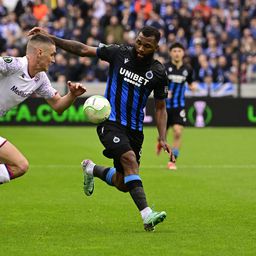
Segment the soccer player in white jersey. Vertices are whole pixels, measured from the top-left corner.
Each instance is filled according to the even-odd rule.
[[[0,116],[3,116],[8,110],[22,102],[32,94],[35,93],[44,98],[53,109],[60,114],[72,104],[77,97],[83,94],[87,90],[79,83],[73,83],[69,81],[67,84],[69,91],[65,96],[61,96],[52,86],[45,72],[47,71],[49,67],[55,60],[56,49],[54,41],[43,35],[38,34],[31,37],[27,45],[26,56],[22,57],[0,57]],[[0,184],[9,182],[10,180],[23,175],[28,169],[29,165],[28,161],[18,149],[11,143],[4,138],[0,136]]]

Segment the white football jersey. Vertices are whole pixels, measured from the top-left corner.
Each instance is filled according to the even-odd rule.
[[[35,77],[31,78],[28,72],[28,60],[26,56],[24,57],[0,57],[0,116],[3,116],[8,110],[17,105],[26,99],[34,93],[35,93],[44,98],[48,99],[53,97],[57,92],[52,86],[45,72],[38,73]]]

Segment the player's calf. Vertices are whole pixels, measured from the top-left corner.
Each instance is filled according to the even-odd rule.
[[[25,158],[24,161],[21,161],[18,166],[13,166],[5,164],[0,164],[0,184],[6,183],[10,182],[10,180],[14,179],[23,175],[26,173],[29,167],[28,161]]]

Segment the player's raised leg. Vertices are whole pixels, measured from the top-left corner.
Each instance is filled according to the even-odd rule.
[[[97,165],[91,160],[87,159],[82,161],[81,165],[84,173],[84,193],[88,196],[92,195],[92,194],[94,190],[94,177],[96,177],[107,183],[108,185],[113,186],[114,186],[119,190],[123,192],[128,192],[128,190],[124,183],[124,176],[121,172],[116,172],[116,168],[112,167],[108,167]]]
[[[139,175],[139,166],[136,157],[135,153],[132,151],[128,151],[121,156],[121,162],[123,166],[124,172],[124,182],[127,187],[129,192],[141,215],[143,222],[145,231],[154,231],[156,225],[162,222],[166,217],[166,212],[155,212],[149,207],[146,199],[146,195],[143,188],[142,181]]]
[[[5,139],[1,137],[0,138],[0,184],[9,182],[12,179],[14,179],[21,176],[25,174],[28,169],[29,165],[27,160],[23,155],[15,146]]]
[[[162,222],[166,217],[166,212],[155,212],[148,206],[145,193],[143,188],[141,179],[138,173],[138,166],[135,155],[132,150],[122,155],[121,161],[125,169],[130,171],[126,171],[126,176],[122,173],[117,171],[114,167],[107,167],[96,165],[93,161],[89,160],[84,160],[81,162],[84,174],[84,191],[87,196],[91,196],[94,190],[94,177],[101,179],[109,185],[115,187],[119,190],[123,192],[129,192],[133,200],[140,212],[143,222],[145,231],[154,231],[156,225]]]

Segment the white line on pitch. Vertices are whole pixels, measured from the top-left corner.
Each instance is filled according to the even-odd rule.
[[[181,165],[183,164],[177,166],[180,169],[232,169],[236,168],[241,169],[256,169],[256,164],[239,165],[233,165],[235,164],[230,165],[226,164],[228,165],[196,165],[190,164],[192,165]],[[32,165],[34,164],[30,165],[30,168],[61,168],[65,169],[72,168],[81,168],[80,165],[81,164],[74,165],[66,164],[56,164],[36,165]],[[166,166],[164,165],[141,165],[140,169],[149,169],[166,168]]]

